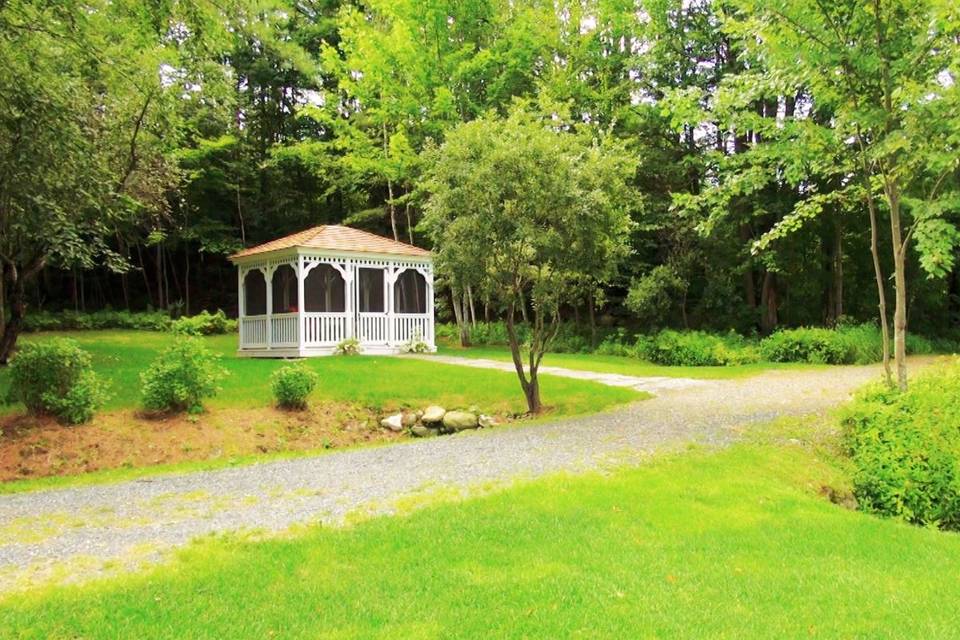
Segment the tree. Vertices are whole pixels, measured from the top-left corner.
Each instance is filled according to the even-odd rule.
[[[949,216],[958,210],[957,176],[960,153],[960,92],[955,75],[960,52],[960,7],[952,0],[841,0],[833,2],[797,0],[738,0],[727,26],[765,64],[767,87],[779,86],[785,92],[808,91],[815,108],[829,113],[830,148],[840,142],[856,161],[857,171],[844,177],[858,184],[868,210],[882,325],[886,326],[884,283],[878,249],[879,219],[885,215],[889,223],[890,257],[893,267],[895,288],[894,353],[898,386],[906,389],[907,251],[916,237],[922,266],[930,275],[942,275],[951,271],[960,234]],[[775,237],[785,235],[822,210],[821,201],[805,199],[770,232]],[[810,157],[818,150],[810,145],[823,141],[823,135],[797,137],[809,144],[804,148],[793,147],[792,154]]]
[[[428,153],[428,169],[424,189],[429,193],[423,224],[436,244],[436,267],[455,283],[473,283],[483,288],[478,293],[504,310],[512,357],[529,410],[537,414],[542,408],[537,370],[558,329],[560,306],[574,299],[585,280],[603,284],[615,274],[618,263],[626,253],[630,222],[628,207],[630,199],[626,183],[634,165],[620,146],[594,132],[574,133],[550,128],[550,119],[537,117],[517,106],[505,120],[488,115],[454,129],[440,148]],[[525,298],[531,304],[527,372],[523,363],[517,317]]]

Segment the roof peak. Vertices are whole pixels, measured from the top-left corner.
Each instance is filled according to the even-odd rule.
[[[248,256],[294,248],[306,248],[341,252],[415,256],[420,257],[430,257],[430,252],[419,247],[349,226],[324,224],[315,226],[259,245],[241,250],[230,257],[232,260]]]

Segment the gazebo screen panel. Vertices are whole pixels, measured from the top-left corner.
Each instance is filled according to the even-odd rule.
[[[298,309],[298,284],[296,272],[290,265],[283,264],[277,267],[273,273],[272,288],[272,311],[277,314],[281,313],[296,312]]]
[[[244,278],[244,291],[245,315],[249,316],[264,315],[266,312],[266,282],[262,271],[258,269],[248,271]]]
[[[406,314],[425,314],[427,310],[426,296],[427,292],[427,283],[423,275],[414,269],[407,269],[399,274],[394,284],[394,312]]]
[[[384,312],[386,309],[384,297],[384,271],[381,269],[367,268],[358,268],[358,279],[359,289],[358,293],[359,311],[362,313],[375,313]]]
[[[304,282],[304,311],[309,312],[334,312],[341,313],[346,310],[345,284],[343,278],[338,270],[327,264],[320,264],[309,271]]]

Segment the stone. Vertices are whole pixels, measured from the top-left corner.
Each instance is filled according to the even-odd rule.
[[[478,419],[476,414],[466,411],[447,411],[443,417],[443,426],[448,429],[455,431],[459,431],[469,429],[474,429],[478,427]]]
[[[411,431],[414,436],[423,438],[424,437],[434,437],[439,435],[439,429],[435,428],[428,427],[421,425],[416,425],[412,427]]]
[[[495,419],[491,416],[483,414],[478,415],[478,425],[482,428],[487,428],[492,427],[496,425]]]
[[[431,405],[425,409],[421,417],[421,421],[425,424],[439,423],[443,420],[446,410],[442,407],[435,405]]]
[[[403,431],[402,414],[398,413],[384,418],[380,422],[381,426],[395,432]]]
[[[414,426],[417,422],[418,418],[415,413],[408,412],[404,412],[401,418],[401,422],[402,426],[406,428],[410,428]]]

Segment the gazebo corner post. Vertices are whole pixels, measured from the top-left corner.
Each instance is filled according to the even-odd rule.
[[[395,263],[385,267],[385,284],[386,288],[385,303],[387,323],[387,346],[394,349],[397,345],[395,321],[395,282],[400,272],[398,267]]]
[[[305,327],[306,323],[305,310],[305,260],[303,255],[298,252],[297,259],[297,265],[296,272],[298,285],[297,294],[297,316],[298,328],[297,332],[298,354],[301,358],[305,356]]]
[[[434,287],[434,281],[433,268],[427,269],[426,286],[426,302],[428,317],[428,343],[431,351],[436,351],[435,336],[435,310]]]
[[[265,279],[266,301],[265,309],[266,321],[266,351],[272,350],[273,335],[272,331],[273,297],[272,285],[273,275],[275,267],[269,264],[263,271]]]
[[[244,270],[242,266],[238,265],[237,267],[238,285],[238,328],[239,350],[243,350],[244,346],[244,308],[245,304],[244,297]]]

